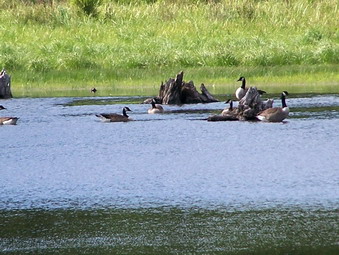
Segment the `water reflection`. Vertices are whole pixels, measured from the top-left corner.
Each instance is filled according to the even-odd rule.
[[[198,208],[184,209],[170,207],[166,208],[141,209],[81,210],[64,210],[42,211],[36,210],[30,211],[2,212],[0,218],[2,224],[0,248],[5,254],[39,253],[48,254],[137,254],[260,254],[283,254],[287,253],[308,254],[336,254],[337,248],[336,228],[338,223],[338,215],[336,211],[309,210],[297,209],[254,210],[248,211],[209,210]]]

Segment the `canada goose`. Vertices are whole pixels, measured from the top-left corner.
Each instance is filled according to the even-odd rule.
[[[16,125],[16,123],[19,118],[15,117],[0,117],[0,125]]]
[[[230,99],[229,99],[224,103],[228,103],[230,104],[229,108],[225,108],[222,112],[221,115],[225,116],[226,115],[231,114],[238,108],[233,108],[233,101]]]
[[[108,114],[97,114],[96,116],[100,118],[101,118],[102,121],[107,122],[125,122],[133,120],[131,119],[130,119],[126,112],[127,111],[131,111],[128,107],[124,107],[122,111],[123,114],[122,115],[114,113]]]
[[[262,121],[275,122],[280,122],[284,120],[289,114],[289,107],[287,107],[286,102],[286,97],[288,94],[288,92],[287,91],[283,91],[281,95],[282,105],[282,107],[276,107],[267,109],[263,111],[256,116],[257,118],[258,119]]]
[[[246,81],[245,77],[241,76],[237,81],[242,81],[242,85],[236,90],[235,95],[238,100],[239,100],[244,97],[248,89],[249,88],[244,87],[246,86]]]
[[[150,114],[163,113],[164,111],[163,107],[159,104],[156,104],[156,103],[155,99],[152,99],[151,104],[151,108],[148,109],[148,113]]]
[[[2,110],[7,109],[2,105],[0,105],[0,110]]]
[[[96,93],[97,91],[97,90],[94,86],[91,90],[92,93]]]
[[[246,88],[246,81],[245,77],[241,76],[237,81],[242,81],[242,85],[236,90],[235,94],[238,100],[242,99],[246,94],[248,90],[248,88]],[[262,95],[267,92],[262,90],[257,89],[258,93],[261,95]]]

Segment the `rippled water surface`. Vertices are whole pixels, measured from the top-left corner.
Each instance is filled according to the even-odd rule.
[[[7,109],[0,112],[0,116],[12,115],[20,118],[16,126],[0,126],[1,149],[0,186],[0,252],[6,254],[16,253],[67,254],[243,254],[253,253],[262,254],[302,253],[307,254],[336,254],[339,248],[338,228],[339,138],[339,96],[335,95],[290,97],[287,102],[291,109],[290,116],[285,123],[237,122],[206,122],[206,118],[221,111],[226,105],[222,102],[218,103],[177,106],[164,106],[167,113],[160,115],[147,115],[148,105],[141,104],[144,98],[96,98],[24,98],[0,101]],[[124,123],[103,123],[94,115],[99,113],[120,112],[123,106],[130,106],[132,122]]]

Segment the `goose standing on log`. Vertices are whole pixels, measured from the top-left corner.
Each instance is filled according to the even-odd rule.
[[[246,81],[245,77],[241,76],[237,81],[241,81],[242,83],[242,85],[236,90],[235,95],[238,100],[242,99],[245,95],[248,89],[249,88],[244,87],[246,86]]]
[[[127,114],[127,111],[131,111],[130,108],[126,107],[124,107],[122,111],[122,115],[114,113],[108,114],[97,114],[96,116],[100,118],[101,118],[102,121],[107,122],[124,122],[131,121],[132,119],[131,120]]]
[[[248,88],[246,88],[246,81],[245,77],[241,76],[237,81],[241,81],[242,83],[242,85],[236,90],[235,95],[238,100],[242,99],[246,94],[248,90]],[[257,89],[258,93],[261,95],[262,95],[267,92],[262,90]]]
[[[163,113],[164,111],[163,107],[159,104],[156,104],[156,102],[154,98],[153,98],[151,102],[151,108],[148,109],[148,113],[151,114]]]
[[[273,122],[280,122],[284,120],[289,114],[289,108],[286,103],[286,96],[288,96],[288,92],[287,91],[283,91],[281,95],[282,107],[276,107],[267,109],[263,111],[256,116],[257,118],[258,119],[262,121]]]

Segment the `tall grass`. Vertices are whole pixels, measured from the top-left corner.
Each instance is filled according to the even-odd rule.
[[[137,73],[144,76],[144,82],[149,83],[155,77],[151,74],[162,70],[166,79],[166,70],[204,70],[223,69],[232,73],[232,70],[276,70],[275,67],[304,66],[323,66],[322,70],[331,69],[330,73],[337,73],[339,61],[339,41],[338,0],[321,1],[305,0],[273,0],[269,1],[259,0],[217,0],[213,1],[195,0],[129,0],[103,1],[97,8],[97,15],[89,16],[80,12],[67,0],[0,0],[2,8],[0,15],[0,66],[5,67],[19,84],[30,84],[34,87],[39,83],[45,87],[60,86],[71,83],[80,84],[89,83],[88,76],[80,75],[66,82],[62,77],[64,73],[93,73],[92,83],[98,83],[104,86],[110,86],[108,77],[119,82],[115,70],[123,70],[127,74]],[[127,84],[129,79],[127,75],[120,82]],[[218,80],[218,77],[207,77],[207,80]],[[338,76],[329,75],[336,80]]]

